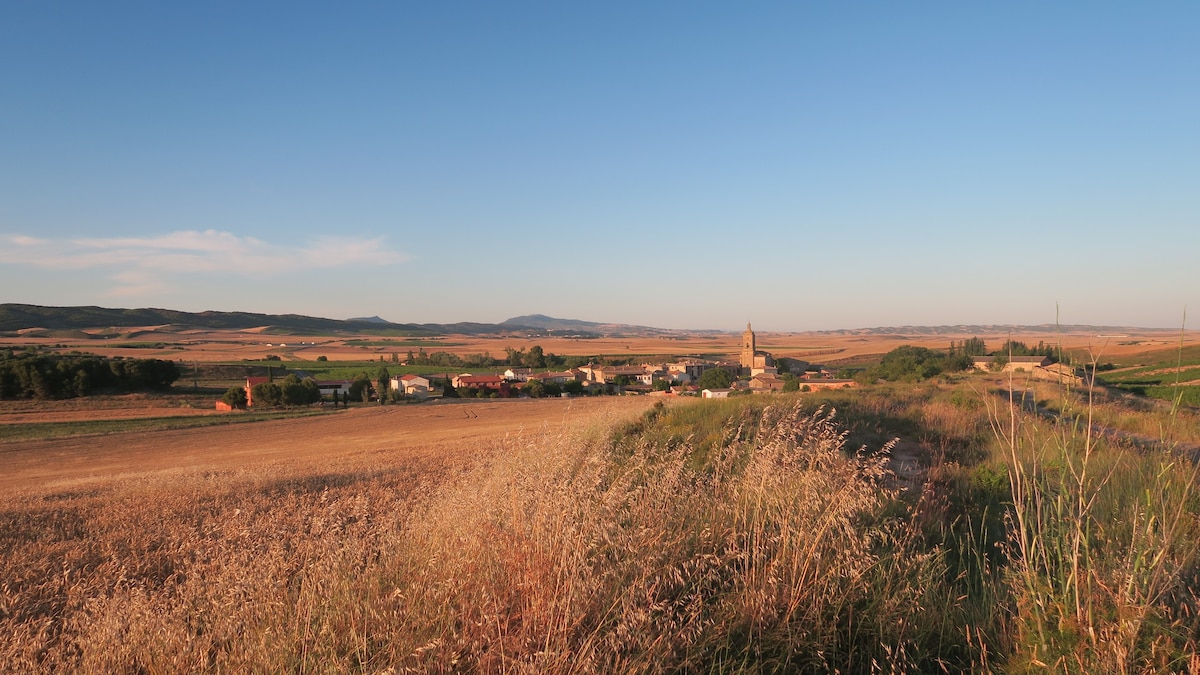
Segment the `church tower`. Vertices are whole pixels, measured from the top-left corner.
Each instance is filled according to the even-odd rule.
[[[746,368],[753,368],[755,364],[756,344],[755,335],[751,327],[750,321],[748,322],[746,331],[743,333],[742,340],[740,362],[741,367]]]

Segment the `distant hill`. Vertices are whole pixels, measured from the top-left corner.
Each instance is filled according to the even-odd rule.
[[[260,330],[265,333],[283,335],[327,335],[344,333],[389,336],[426,336],[452,334],[481,335],[523,333],[566,333],[580,336],[674,334],[683,331],[552,318],[544,315],[530,315],[511,319],[500,324],[471,322],[444,324],[421,324],[393,323],[376,316],[340,320],[291,314],[279,315],[241,312],[187,312],[157,308],[123,309],[92,306],[56,307],[10,303],[0,305],[0,332],[33,331],[43,336],[66,335],[92,337],[77,331],[134,328],[154,326],[157,331],[170,332],[192,329],[228,330]]]
[[[290,314],[279,315],[241,312],[188,312],[155,308],[123,309],[92,306],[56,307],[10,303],[0,305],[0,333],[37,330],[38,334],[46,336],[92,337],[78,331],[154,327],[156,332],[176,332],[189,329],[240,330],[257,329],[269,334],[306,335],[362,334],[386,336],[428,336],[452,334],[477,335],[542,334],[570,335],[582,337],[617,336],[677,336],[687,334],[722,334],[726,331],[704,330],[686,331],[616,323],[603,323],[533,314],[510,318],[498,324],[470,322],[443,324],[391,323],[377,316],[341,320]],[[844,335],[1002,335],[1008,333],[1044,333],[1049,337],[1056,332],[1069,333],[1121,334],[1147,330],[1133,327],[1042,324],[1033,326],[999,325],[898,326],[817,331],[813,334]]]
[[[514,330],[531,330],[564,334],[573,334],[585,336],[644,335],[668,335],[686,333],[717,333],[722,331],[685,331],[644,326],[614,323],[603,323],[572,319],[562,319],[539,314],[532,314],[509,318],[498,325]]]
[[[51,307],[10,303],[0,305],[0,331],[9,332],[38,328],[54,331],[106,328],[124,328],[148,326],[167,326],[173,330],[193,328],[227,330],[240,330],[264,328],[267,333],[290,334],[351,333],[381,333],[403,335],[433,335],[445,332],[440,325],[395,324],[370,320],[352,320],[346,321],[290,314],[274,315],[253,313],[208,311],[195,313],[153,308],[131,309],[117,309],[92,306],[72,307]]]

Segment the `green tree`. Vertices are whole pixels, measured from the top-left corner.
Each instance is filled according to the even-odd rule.
[[[222,401],[235,409],[245,409],[247,402],[247,398],[244,386],[231,386],[226,390],[222,396]]]
[[[377,386],[376,390],[379,394],[379,400],[382,405],[385,401],[386,394],[390,389],[390,373],[386,367],[380,367],[376,376],[376,382]]]
[[[534,345],[524,357],[524,366],[537,369],[546,367],[546,361],[543,349],[538,345]]]
[[[371,387],[371,381],[366,373],[362,373],[351,383],[346,396],[346,403],[350,400],[361,400],[364,402],[369,402]]]
[[[270,406],[280,406],[283,402],[283,390],[279,384],[272,382],[267,382],[254,385],[251,391],[251,398],[255,405]]]
[[[987,354],[987,346],[983,339],[977,337],[973,337],[963,342],[959,350],[963,355],[970,356],[981,356]]]
[[[788,373],[783,375],[782,379],[784,380],[783,392],[795,392],[799,390],[800,386],[800,379],[790,373]]]
[[[700,377],[697,382],[700,389],[717,389],[728,388],[731,384],[733,379],[731,374],[725,368],[708,368]]]
[[[535,379],[531,379],[525,383],[524,391],[532,398],[542,398],[546,393],[546,389],[545,385],[541,380]]]
[[[282,401],[284,405],[292,406],[303,405],[309,403],[309,393],[306,387],[302,383],[298,382],[285,382],[282,386]]]

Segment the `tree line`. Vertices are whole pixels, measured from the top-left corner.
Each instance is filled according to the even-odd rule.
[[[120,357],[109,358],[90,354],[73,354],[63,355],[32,351],[18,353],[9,350],[0,352],[0,399],[33,399],[44,400],[72,398],[107,392],[159,391],[168,389],[182,374],[174,361],[155,359],[128,359]]]
[[[488,352],[460,356],[443,351],[427,352],[422,347],[416,352],[408,350],[406,361],[407,365],[450,367],[474,367],[481,368],[501,366],[522,367],[534,369],[571,369],[593,363],[605,365],[627,365],[631,359],[596,356],[558,355],[547,352],[539,345],[533,345],[530,349],[506,347],[503,358],[492,357]],[[391,361],[399,362],[399,354],[393,354]]]

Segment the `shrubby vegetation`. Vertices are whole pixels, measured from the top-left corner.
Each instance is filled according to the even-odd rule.
[[[717,389],[728,388],[732,384],[733,376],[725,368],[714,367],[704,371],[697,380],[696,385],[699,389]]]
[[[599,356],[561,355],[545,352],[541,346],[534,345],[527,350],[507,347],[503,358],[494,358],[487,352],[462,356],[443,351],[426,352],[425,348],[420,348],[415,352],[409,350],[405,360],[408,365],[421,366],[433,366],[453,368],[493,368],[501,366],[523,367],[539,370],[551,369],[556,370],[575,368],[591,363],[606,365],[628,365],[631,360],[627,358]]]
[[[913,382],[932,378],[945,372],[953,372],[966,370],[972,367],[971,357],[962,351],[955,353],[945,353],[927,348],[906,345],[897,348],[885,355],[879,364],[860,372],[856,376],[860,381],[869,383],[879,380]]]
[[[86,354],[61,355],[30,351],[19,353],[0,351],[0,399],[64,399],[104,392],[160,391],[168,389],[182,374],[174,361],[156,359],[139,359],[109,358]]]

